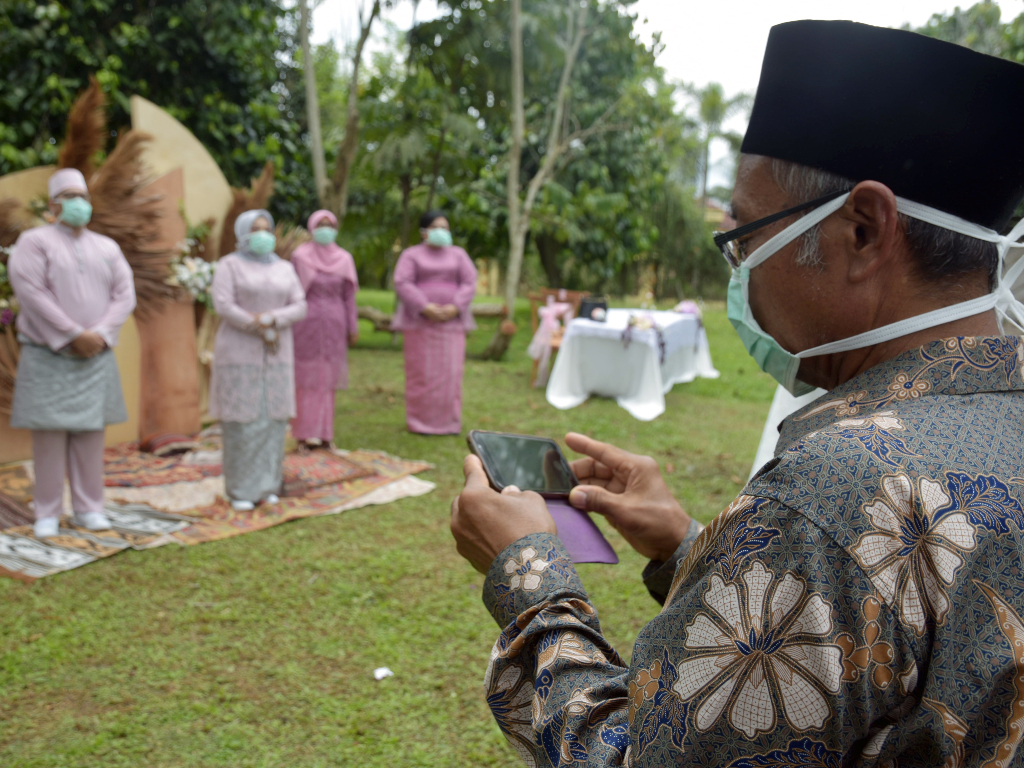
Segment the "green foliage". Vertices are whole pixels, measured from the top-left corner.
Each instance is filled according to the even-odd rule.
[[[128,96],[138,93],[169,110],[207,146],[233,186],[245,186],[269,158],[278,169],[272,211],[281,220],[301,224],[317,206],[308,144],[302,57],[297,49],[297,12],[272,0],[238,3],[231,0],[74,0],[46,3],[8,0],[0,5],[0,174],[55,161],[69,106],[94,72],[110,97],[111,128],[128,125]],[[404,33],[384,21],[375,26],[378,42],[362,67],[359,86],[361,132],[342,241],[354,254],[364,283],[385,286],[399,250],[418,241],[417,216],[429,206],[449,210],[457,241],[475,257],[507,261],[506,159],[510,140],[508,0],[448,0],[440,17]],[[702,122],[687,118],[677,105],[677,89],[656,64],[661,41],[645,46],[634,34],[630,4],[601,0],[591,5],[590,25],[571,83],[567,131],[586,129],[606,114],[606,127],[572,146],[537,200],[524,270],[525,282],[621,294],[636,290],[642,272],[655,267],[659,292],[692,294],[698,287],[691,275],[706,273],[708,227],[693,202],[704,146]],[[527,137],[521,164],[524,181],[534,176],[542,160],[564,54],[566,6],[555,0],[524,0]],[[348,99],[349,54],[330,44],[312,50],[328,169],[332,169],[343,133]],[[705,293],[719,294],[723,282],[713,273],[698,286]]]
[[[275,162],[278,189],[273,204],[275,214],[292,220],[308,208],[312,186],[309,156],[288,99],[300,76],[291,63],[295,47],[293,17],[272,0],[239,3],[232,0],[68,0],[46,3],[27,0],[5,0],[0,9],[0,174],[56,161],[68,111],[78,93],[87,86],[89,74],[95,74],[110,99],[110,127],[118,131],[130,125],[129,96],[139,94],[162,106],[189,128],[210,151],[232,185],[246,186],[268,159]]]
[[[1003,56],[1009,49],[1006,26],[1000,22],[1000,7],[994,2],[979,2],[964,11],[957,6],[951,14],[934,14],[924,26],[913,31],[943,40],[956,43],[990,55]]]

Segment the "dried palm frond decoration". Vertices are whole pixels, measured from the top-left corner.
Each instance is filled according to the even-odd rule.
[[[290,261],[292,253],[300,245],[311,240],[311,236],[305,228],[298,226],[281,223],[277,225],[275,230],[276,242],[275,253],[281,258]]]
[[[97,153],[105,148],[108,134],[107,130],[106,99],[95,76],[90,76],[90,86],[80,94],[69,112],[64,144],[59,155],[58,168],[75,168],[82,172],[87,181],[94,171],[94,160]]]
[[[259,177],[252,180],[249,190],[232,188],[233,200],[226,213],[222,227],[220,247],[218,252],[221,257],[235,251],[236,241],[234,230],[234,222],[240,214],[247,210],[265,208],[273,192],[274,180],[274,167],[272,161],[267,161]]]
[[[0,199],[0,248],[8,248],[15,243],[18,237],[28,226],[28,210],[15,198]],[[6,263],[6,255],[0,252],[0,263]]]
[[[93,219],[88,228],[114,239],[120,247],[133,272],[138,303],[137,312],[145,313],[161,302],[174,297],[174,289],[166,283],[172,251],[156,245],[160,237],[159,221],[162,216],[160,197],[141,193],[149,181],[143,167],[142,156],[144,144],[153,137],[133,130],[121,134],[115,148],[89,182],[89,187],[93,200]]]
[[[13,325],[0,326],[0,413],[10,415],[12,403],[14,386],[17,372],[20,350]]]

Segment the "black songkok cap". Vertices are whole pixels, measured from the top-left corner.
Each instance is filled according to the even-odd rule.
[[[911,32],[875,27],[847,21],[797,21],[774,26],[770,32],[754,106],[741,151],[798,163],[854,179],[882,181],[897,195],[990,228],[1002,231],[1024,195],[1024,66]]]

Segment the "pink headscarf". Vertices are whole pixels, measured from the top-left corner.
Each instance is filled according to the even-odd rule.
[[[359,285],[352,254],[333,243],[322,245],[311,240],[297,247],[292,254],[291,261],[300,279],[304,290],[307,290],[314,280],[317,272],[336,275],[348,280],[354,285]],[[307,229],[312,233],[316,225],[326,218],[333,228],[337,228],[337,218],[328,210],[318,210],[311,215],[307,222]]]

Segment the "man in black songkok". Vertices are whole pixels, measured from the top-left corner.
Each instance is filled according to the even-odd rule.
[[[1010,291],[1024,266],[1016,241],[1024,226],[1002,235],[1024,195],[1024,148],[1017,139],[1024,116],[1024,67],[914,34],[844,22],[805,21],[779,25],[771,33],[732,201],[739,229],[715,237],[733,271],[729,316],[757,363],[795,395],[819,386],[828,392],[784,421],[775,455],[707,529],[689,518],[665,487],[654,461],[574,434],[566,442],[587,457],[573,464],[581,482],[570,499],[579,508],[604,514],[639,552],[652,558],[644,582],[665,608],[638,634],[628,665],[602,637],[598,617],[538,495],[492,492],[476,458],[466,459],[466,489],[453,505],[452,527],[461,553],[487,575],[483,600],[502,629],[486,677],[488,702],[506,737],[530,765],[868,766],[1019,765],[1024,728],[1024,587],[1020,575],[1024,528],[1024,345],[1018,336],[1024,313]]]

